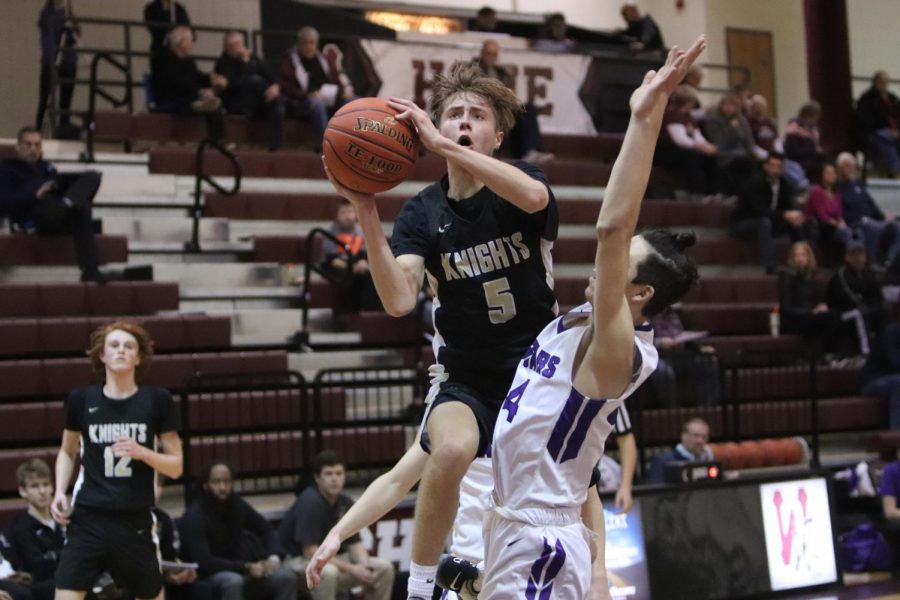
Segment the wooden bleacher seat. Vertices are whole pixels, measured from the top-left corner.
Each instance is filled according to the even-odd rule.
[[[178,285],[174,283],[142,282],[110,282],[104,285],[89,283],[50,283],[0,284],[0,318],[17,317],[148,315],[161,311],[177,310],[179,303]]]
[[[5,266],[30,265],[73,265],[77,264],[73,242],[70,235],[48,236],[18,233],[14,234],[0,234],[0,265]],[[96,240],[99,263],[127,262],[128,258],[127,237],[114,235],[97,235]]]
[[[21,318],[0,320],[0,357],[12,357],[34,355],[47,355],[84,352],[91,332],[98,327],[110,321],[110,317],[47,317],[41,318]],[[199,314],[181,314],[164,316],[138,317],[134,319],[145,327],[153,339],[156,351],[216,350],[229,348],[231,343],[231,319],[227,316],[210,316]]]

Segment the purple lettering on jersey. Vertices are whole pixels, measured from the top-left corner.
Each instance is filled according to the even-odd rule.
[[[552,378],[561,359],[557,356],[552,356],[549,361],[545,370],[540,374],[546,378]]]
[[[518,409],[518,405],[530,381],[531,380],[527,380],[520,385],[510,390],[501,407],[501,410],[506,409],[508,412],[507,421],[511,423],[515,417]]]
[[[544,548],[540,558],[533,564],[526,588],[525,595],[526,600],[547,600],[551,598],[553,583],[565,563],[566,553],[564,548],[558,539],[552,548],[545,536],[543,540]]]
[[[534,341],[526,351],[523,359],[522,366],[532,370],[540,374],[546,378],[552,378],[556,371],[556,368],[561,361],[560,357],[551,354],[541,349],[537,341]]]
[[[533,369],[537,372],[543,371],[545,367],[551,356],[550,354],[543,350],[540,350],[538,354],[536,364]]]

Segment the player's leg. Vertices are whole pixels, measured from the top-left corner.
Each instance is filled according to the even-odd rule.
[[[409,585],[410,597],[430,598],[434,575],[445,541],[452,528],[458,505],[460,483],[470,464],[477,455],[481,440],[478,423],[471,408],[463,402],[449,401],[433,406],[426,425],[430,447],[430,456],[421,481],[416,504],[411,576]]]
[[[137,600],[162,600],[164,592],[159,555],[158,541],[154,532],[154,519],[151,512],[148,510],[109,519],[107,535],[108,545],[107,564],[111,575],[118,585],[131,591]]]
[[[94,513],[82,508],[75,508],[68,527],[66,543],[62,551],[55,577],[55,600],[82,600],[100,574],[104,571],[105,559],[105,540],[103,536],[104,524],[102,519],[98,519]]]

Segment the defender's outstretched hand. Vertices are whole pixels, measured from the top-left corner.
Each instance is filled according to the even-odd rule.
[[[668,97],[682,82],[686,73],[706,47],[706,37],[701,34],[687,51],[682,50],[674,46],[669,51],[666,62],[658,71],[649,71],[645,76],[641,86],[635,90],[630,100],[631,111],[634,116],[641,117],[649,113],[661,96]]]

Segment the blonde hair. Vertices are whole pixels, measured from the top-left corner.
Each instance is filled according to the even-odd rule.
[[[136,379],[140,379],[147,371],[150,366],[154,348],[152,339],[146,330],[140,325],[132,321],[118,320],[99,327],[90,335],[88,354],[94,372],[101,376],[105,374],[105,364],[102,360],[106,337],[114,330],[121,330],[133,336],[138,344],[138,352],[140,360],[135,372]]]
[[[433,92],[430,99],[433,122],[438,123],[450,99],[461,93],[468,93],[481,97],[491,105],[495,118],[495,127],[497,131],[508,132],[515,122],[516,115],[522,110],[521,104],[513,91],[498,80],[485,75],[477,65],[469,64],[461,64],[454,68],[448,76],[437,76],[432,84]]]
[[[804,241],[798,241],[791,245],[786,262],[788,266],[796,270],[806,277],[812,277],[817,269],[817,262],[815,254],[810,244]],[[794,256],[797,249],[804,249],[808,257],[808,264],[804,269],[800,270],[794,263]]]

